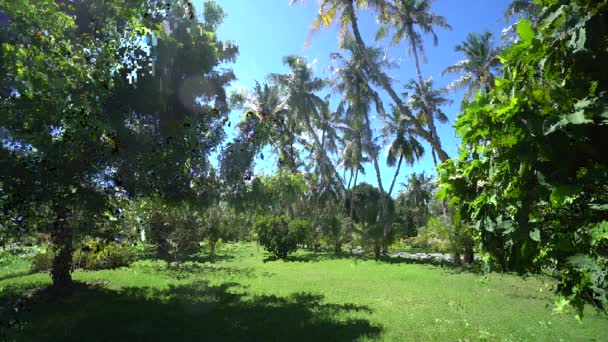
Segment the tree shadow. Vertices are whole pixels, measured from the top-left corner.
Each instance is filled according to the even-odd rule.
[[[252,267],[234,267],[218,266],[214,264],[194,262],[189,262],[177,264],[172,264],[160,263],[156,263],[148,264],[140,264],[135,267],[145,273],[165,275],[166,276],[180,280],[192,277],[192,276],[201,275],[212,273],[220,273],[225,276],[232,276],[252,278],[258,275]]]
[[[55,297],[41,291],[26,299],[28,309],[17,310],[16,316],[0,322],[7,333],[0,337],[9,340],[96,341],[129,340],[140,341],[193,341],[197,340],[248,341],[326,341],[352,341],[363,337],[378,338],[384,329],[380,326],[375,325],[360,317],[373,313],[369,307],[352,304],[325,303],[322,295],[310,293],[295,293],[286,297],[271,295],[250,295],[240,291],[238,283],[227,283],[212,285],[204,280],[183,285],[171,285],[166,289],[143,287],[131,287],[116,291],[99,286],[79,285],[69,297]],[[8,327],[7,321],[14,322]]]
[[[7,274],[0,276],[0,281],[6,280],[19,277],[21,277],[37,273],[29,269],[27,270],[26,270],[15,272],[11,272]]]
[[[188,261],[204,263],[210,262],[209,263],[234,260],[235,256],[230,254],[215,254],[213,257],[205,253],[199,253],[194,255],[193,255],[185,259],[185,261]]]

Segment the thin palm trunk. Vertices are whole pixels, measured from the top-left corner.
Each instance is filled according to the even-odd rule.
[[[353,211],[354,203],[354,194],[351,187],[350,206],[349,218],[352,226]],[[354,181],[353,188],[356,186],[357,182],[357,181],[359,170],[357,166],[355,173],[355,176]],[[351,170],[351,174],[352,176],[352,172]]]
[[[389,197],[392,193],[393,188],[399,173],[403,158],[403,154],[401,154],[398,162],[396,171],[393,178],[391,185],[389,189],[388,195]]]
[[[365,44],[360,33],[354,8],[353,2],[352,0],[347,2],[346,11],[349,17],[357,45],[361,51],[367,65],[371,68],[373,73],[375,74],[383,89],[385,89],[398,108],[408,119],[414,126],[417,134],[431,144],[431,145],[437,152],[439,158],[442,162],[450,158],[442,148],[440,142],[432,136],[432,134],[425,130],[419,122],[408,111],[403,104],[403,102],[391,86],[388,79],[380,72],[378,65],[372,61],[369,55]]]
[[[417,76],[420,89],[424,106],[425,115],[427,118],[428,123],[430,132],[432,136],[436,140],[439,145],[441,145],[440,139],[437,134],[432,111],[429,105],[423,78],[422,76],[416,44],[414,37],[414,30],[412,24],[408,24],[408,35],[410,39],[410,43],[412,51],[414,58]],[[437,166],[437,162],[435,156],[435,149],[432,145],[432,153],[433,157],[434,165]]]
[[[388,222],[388,197],[384,190],[382,183],[381,176],[378,159],[378,155],[376,151],[374,146],[371,146],[371,155],[376,174],[378,184],[381,194],[382,201],[383,219],[383,238],[386,239],[388,235],[388,231],[389,227]],[[372,137],[371,124],[367,113],[365,116],[366,131],[367,130],[369,137]]]
[[[353,173],[351,168],[351,171],[348,184],[347,187],[347,189],[350,189],[351,182],[353,177]],[[345,171],[346,173],[346,168]],[[345,174],[344,175],[345,177]]]

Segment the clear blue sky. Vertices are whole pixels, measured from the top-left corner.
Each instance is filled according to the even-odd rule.
[[[282,57],[291,54],[297,54],[308,58],[309,62],[317,59],[315,70],[318,77],[329,76],[328,66],[330,53],[338,51],[337,27],[319,31],[313,38],[311,46],[305,48],[304,44],[311,24],[318,10],[317,0],[309,0],[302,4],[289,6],[289,0],[221,0],[217,1],[227,14],[224,22],[218,30],[219,40],[234,40],[239,47],[240,54],[236,63],[231,66],[239,79],[230,88],[252,90],[256,80],[263,83],[267,74],[289,72],[282,62]],[[432,76],[437,86],[442,87],[457,79],[456,75],[441,76],[441,71],[447,66],[453,64],[462,58],[452,47],[463,41],[469,32],[482,32],[487,29],[494,33],[495,44],[500,44],[500,32],[506,25],[502,15],[511,0],[437,0],[433,5],[433,11],[445,17],[454,30],[450,31],[438,29],[439,43],[437,47],[433,46],[431,37],[425,40],[425,47],[428,63],[421,66],[424,78]],[[455,103],[442,109],[450,118],[450,123],[437,127],[445,149],[451,157],[456,155],[458,142],[452,126],[459,111],[459,105],[463,91],[450,94]],[[400,68],[391,70],[389,75],[403,82],[415,77],[415,69],[413,60],[408,54],[404,44],[388,48],[388,55],[400,63]],[[400,182],[404,182],[407,176],[413,172],[425,171],[431,174],[435,174],[429,145],[425,144],[427,155],[412,167],[402,167],[393,196],[401,189]],[[360,11],[359,15],[360,29],[368,45],[376,45],[372,38],[378,27],[370,11]],[[276,157],[269,156],[269,149],[263,152],[266,158],[262,160],[257,156],[255,173],[271,173],[276,167]],[[381,160],[381,173],[384,186],[388,189],[395,170]],[[376,176],[372,165],[366,165],[366,175],[361,180],[377,186]],[[242,114],[234,112],[230,115],[234,124]],[[391,101],[387,96],[382,96],[386,108]],[[332,103],[338,103],[337,95],[333,96]],[[382,152],[382,160],[386,155],[386,147]],[[234,132],[229,132],[229,138],[234,137]],[[378,118],[377,128],[381,126],[381,122]],[[202,9],[199,0],[197,8]],[[397,90],[402,86],[394,85]]]

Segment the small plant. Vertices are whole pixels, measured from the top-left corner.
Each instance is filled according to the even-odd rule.
[[[53,252],[49,250],[43,251],[33,256],[32,261],[31,268],[32,272],[46,272],[51,270],[54,256]]]
[[[289,254],[297,251],[297,244],[303,241],[310,229],[311,224],[307,221],[298,219],[290,222],[286,216],[262,216],[257,218],[254,224],[254,228],[258,235],[259,243],[268,251],[274,254],[277,258],[286,259]]]

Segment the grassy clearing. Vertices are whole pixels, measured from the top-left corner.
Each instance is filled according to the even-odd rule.
[[[447,267],[399,262],[374,261],[363,258],[334,258],[331,254],[300,252],[289,262],[277,261],[263,262],[268,255],[251,244],[224,245],[216,262],[188,262],[178,267],[169,268],[163,263],[150,260],[138,262],[129,268],[91,272],[76,272],[73,277],[82,283],[72,297],[57,299],[31,289],[48,284],[51,278],[45,274],[22,275],[27,269],[23,263],[4,267],[0,271],[0,290],[5,306],[19,296],[30,292],[29,298],[18,313],[4,313],[3,321],[19,319],[8,331],[16,340],[91,341],[127,340],[132,341],[172,340],[297,341],[325,340],[446,341],[604,341],[608,339],[608,318],[589,310],[581,325],[570,315],[552,314],[552,279],[540,277],[521,278],[513,275],[490,274],[486,280],[475,274]]]

